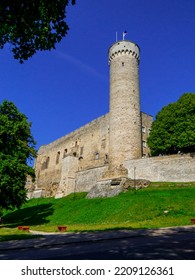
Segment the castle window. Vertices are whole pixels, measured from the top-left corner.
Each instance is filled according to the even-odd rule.
[[[122,66],[124,66],[124,62],[122,62]]]
[[[45,165],[46,170],[49,166],[50,157],[47,157],[46,164]]]
[[[144,126],[142,126],[142,132],[145,133],[146,133],[146,127]]]
[[[144,147],[148,146],[146,145],[146,141],[142,141],[143,148]]]
[[[75,158],[77,156],[76,152],[74,152],[73,155]]]
[[[95,155],[95,158],[96,160],[99,159],[99,155],[98,151]]]
[[[63,158],[65,158],[67,154],[67,151],[69,150],[65,149],[64,150]]]
[[[48,156],[46,160],[44,160],[44,162],[42,163],[41,170],[44,170],[48,168],[50,159]]]
[[[58,164],[59,163],[60,153],[61,152],[58,152],[56,158],[56,164]]]
[[[108,154],[105,154],[104,164],[105,162],[105,164],[108,163]]]

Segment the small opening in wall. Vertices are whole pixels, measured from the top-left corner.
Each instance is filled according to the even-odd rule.
[[[142,146],[146,148],[147,147],[146,142],[147,141],[142,141]]]
[[[146,127],[144,126],[142,126],[142,132],[145,133],[146,133]]]
[[[124,62],[122,62],[122,66],[124,66]]]
[[[63,158],[65,158],[67,154],[67,151],[69,150],[65,149],[64,150]]]
[[[47,157],[46,164],[45,168],[47,169],[49,166],[50,157]]]
[[[59,163],[60,153],[61,152],[58,152],[56,158],[56,164],[58,164]]]
[[[99,155],[98,151],[95,155],[95,158],[96,160],[99,159]]]
[[[73,155],[75,158],[77,156],[76,152],[74,152]]]
[[[108,154],[105,154],[105,156],[104,163],[107,164],[108,162]]]

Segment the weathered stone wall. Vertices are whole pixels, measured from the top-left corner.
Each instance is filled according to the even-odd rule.
[[[69,194],[75,191],[76,181],[75,175],[78,170],[78,158],[70,155],[70,156],[65,157],[62,161],[62,166],[61,177],[59,187],[55,196],[57,198],[68,195]]]
[[[48,145],[42,146],[39,150],[37,159],[35,164],[36,176],[36,184],[38,188],[44,189],[44,195],[47,196],[55,195],[56,192],[59,187],[61,179],[62,171],[62,163],[64,158],[68,156],[73,156],[77,158],[78,164],[77,171],[92,168],[106,164],[108,160],[109,122],[108,115],[105,115],[95,120],[67,135],[59,139]]]
[[[150,133],[153,120],[153,118],[152,116],[147,114],[143,112],[141,114],[141,119],[142,135],[142,157],[148,157],[150,154],[150,150],[147,144],[147,138],[148,138]]]
[[[101,180],[103,175],[107,170],[108,169],[108,165],[98,167],[89,169],[84,171],[80,171],[76,173],[76,186],[75,191],[78,192],[88,192],[92,189],[91,188],[95,186],[96,182]]]
[[[109,162],[109,114],[108,114],[97,119],[75,131],[47,145],[43,146],[39,149],[38,156],[35,164],[36,176],[37,177],[36,184],[36,189],[43,189],[42,196],[60,196],[69,194],[72,190],[73,193],[75,188],[80,191],[88,191],[93,186],[96,179],[100,179],[101,170],[106,170]],[[141,114],[143,124],[148,132],[150,128],[150,116],[144,113]],[[84,172],[78,173],[82,170],[87,170]],[[30,193],[30,187],[26,186],[29,190]],[[142,132],[143,137],[146,135]],[[96,167],[100,167],[101,168],[93,169]],[[105,165],[105,168],[101,167]],[[77,175],[74,173],[78,172]]]
[[[125,162],[125,166],[128,170],[128,177],[132,179],[146,179],[151,181],[168,182],[186,182],[195,181],[195,154],[187,154],[181,155],[177,154],[179,155],[163,156],[155,157],[139,159],[135,160],[129,160]]]

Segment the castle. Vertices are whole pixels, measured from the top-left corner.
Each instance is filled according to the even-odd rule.
[[[35,188],[30,195],[31,197],[48,196],[62,197],[74,192],[84,191],[88,192],[93,188],[106,185],[114,186],[118,184],[113,182],[120,182],[126,178],[134,179],[138,178],[156,181],[191,181],[195,180],[193,172],[194,160],[189,154],[181,159],[181,155],[169,157],[163,157],[149,158],[150,151],[147,145],[147,140],[152,124],[152,116],[140,111],[139,69],[140,55],[140,50],[137,44],[127,40],[122,40],[115,43],[110,47],[108,56],[110,71],[110,100],[109,113],[106,114],[65,136],[47,145],[42,146],[39,150],[35,164],[36,178],[36,184]],[[181,177],[181,161],[185,164],[187,172],[183,171]]]

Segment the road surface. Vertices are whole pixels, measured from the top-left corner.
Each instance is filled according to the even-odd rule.
[[[11,246],[6,247],[6,242],[4,242],[4,247],[0,245],[0,259],[3,260],[60,260],[122,260],[120,259],[129,260],[163,260],[186,260],[188,259],[195,260],[195,230],[190,230],[188,231],[170,232],[151,234],[131,235],[108,236],[104,239],[103,237],[98,239],[92,238],[71,239],[67,242],[66,235],[64,238],[55,236],[55,242],[46,242],[36,239],[27,245],[28,242],[24,240],[25,245],[21,247],[21,240],[18,246]],[[15,245],[14,241],[11,242]]]

